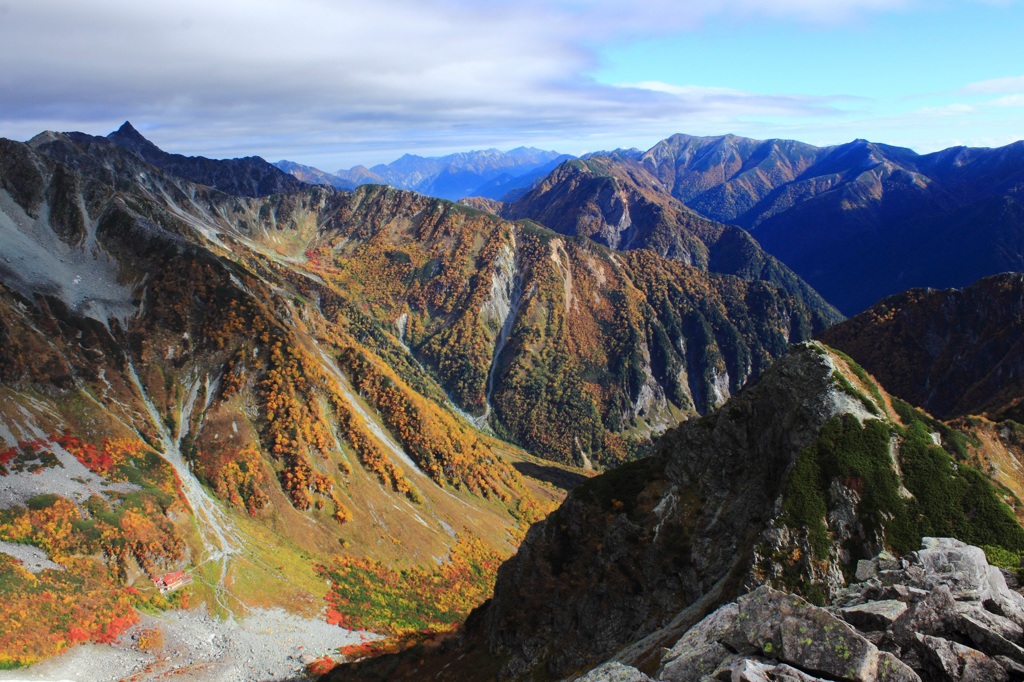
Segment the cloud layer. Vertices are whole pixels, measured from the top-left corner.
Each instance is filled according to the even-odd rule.
[[[346,162],[387,160],[404,151],[562,142],[560,150],[579,151],[663,137],[674,132],[727,132],[740,122],[776,118],[826,120],[844,113],[840,102],[785,93],[772,95],[653,82],[611,85],[587,77],[596,66],[597,47],[609,41],[627,41],[691,30],[710,20],[781,19],[816,26],[832,26],[873,13],[908,9],[912,0],[722,0],[718,2],[651,0],[637,5],[616,0],[378,0],[372,3],[328,0],[180,0],[176,3],[117,0],[93,4],[63,0],[14,0],[0,3],[0,92],[4,92],[0,135],[24,138],[46,127],[105,132],[128,117],[161,145],[175,151],[228,157],[253,153],[317,163],[331,171]]]

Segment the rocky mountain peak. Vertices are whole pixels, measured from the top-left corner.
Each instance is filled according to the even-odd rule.
[[[128,121],[126,120],[117,130],[109,134],[107,138],[114,139],[144,141],[148,142],[144,136]]]
[[[148,162],[155,164],[168,154],[162,150],[142,135],[129,121],[125,121],[119,129],[107,135],[107,139],[121,147],[134,152]]]

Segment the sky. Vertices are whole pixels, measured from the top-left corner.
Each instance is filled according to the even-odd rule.
[[[0,136],[23,141],[44,130],[76,130],[104,136],[126,120],[168,152],[221,158],[258,155],[272,161],[288,159],[327,170],[389,162],[408,152],[428,156],[475,149],[532,146],[574,154],[623,147],[646,148],[675,133],[797,139],[822,146],[862,138],[928,152],[956,145],[999,146],[1024,138],[1024,0],[611,0],[112,0],[0,0]]]

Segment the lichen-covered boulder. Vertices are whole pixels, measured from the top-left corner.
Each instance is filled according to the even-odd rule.
[[[763,586],[712,614],[688,632],[663,658],[659,679],[669,682],[687,682],[715,672],[729,656],[756,656],[787,664],[811,676],[819,675],[828,679],[870,682],[877,680],[920,680],[918,676],[898,659],[880,650],[852,627],[824,609],[814,606],[797,596]]]

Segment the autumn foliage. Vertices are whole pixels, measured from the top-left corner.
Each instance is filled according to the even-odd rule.
[[[498,566],[504,558],[477,539],[460,536],[451,550],[448,560],[440,565],[424,567],[419,566],[398,570],[373,560],[339,556],[331,566],[321,567],[321,573],[331,581],[331,590],[326,597],[328,604],[327,621],[348,629],[365,630],[396,636],[425,631],[446,631],[461,623],[471,610],[484,601],[492,592]]]
[[[125,584],[129,569],[136,565],[151,575],[179,564],[185,558],[185,544],[166,514],[169,508],[179,504],[177,480],[169,466],[134,438],[108,439],[97,445],[68,434],[55,434],[49,438],[19,445],[6,464],[48,462],[54,450],[64,449],[91,470],[109,479],[134,482],[133,492],[97,494],[80,504],[52,493],[36,496],[23,505],[0,510],[0,540],[37,547],[63,568],[31,573],[6,554],[0,554],[0,657],[0,666],[28,663],[56,654],[66,647],[83,642],[110,642],[137,619],[134,606],[147,598]]]
[[[353,385],[380,414],[385,423],[424,472],[438,483],[467,489],[475,494],[487,496],[495,495],[504,501],[510,500],[506,488],[519,485],[519,476],[507,463],[495,455],[476,434],[405,386],[401,379],[381,363],[373,361],[372,356],[349,346],[339,355],[339,363],[351,379]]]
[[[80,558],[64,559],[65,570],[45,570],[37,575],[29,572],[5,554],[0,554],[0,617],[4,625],[0,629],[0,667],[27,664],[56,654],[69,646],[85,642],[110,643],[138,619],[134,606],[134,597],[110,578],[106,572],[95,570],[94,561]]]
[[[195,473],[212,487],[217,496],[233,505],[243,508],[251,515],[255,515],[259,510],[267,506],[269,500],[263,489],[265,483],[259,451],[253,444],[240,448],[222,448],[213,452],[207,451],[197,458]]]

